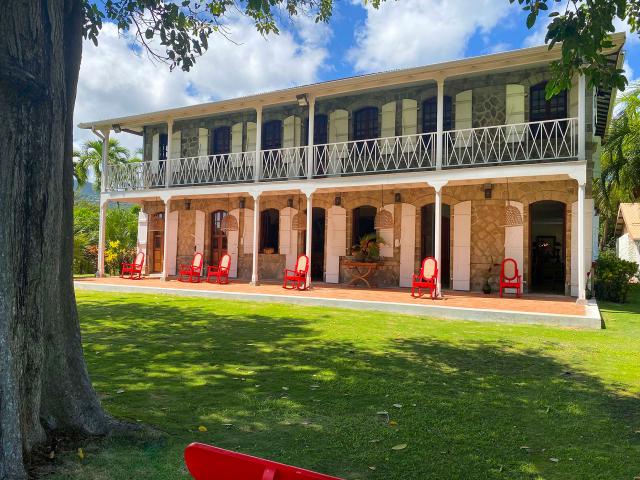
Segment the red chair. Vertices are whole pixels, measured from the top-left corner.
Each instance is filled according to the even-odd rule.
[[[191,265],[181,264],[179,270],[179,275],[178,280],[182,282],[199,283],[202,272],[203,264],[203,258],[202,254],[198,252],[194,256]]]
[[[128,274],[130,279],[142,279],[142,272],[144,265],[144,261],[145,255],[143,252],[139,252],[134,259],[133,263],[121,263],[121,272],[120,277],[123,278]]]
[[[419,275],[413,275],[412,282],[411,294],[414,298],[423,296],[422,289],[426,289],[430,290],[430,298],[433,299],[438,292],[437,278],[438,274],[438,268],[436,259],[432,257],[427,257],[423,260]],[[416,288],[418,295],[415,295]]]
[[[337,477],[330,476],[283,464],[199,443],[192,443],[186,448],[184,453],[186,466],[192,476],[196,480],[342,480]]]
[[[284,276],[283,288],[288,289],[296,288],[299,290],[307,290],[307,278],[309,267],[309,258],[305,255],[300,255],[296,262],[295,270],[285,269]],[[289,286],[289,282],[291,282],[292,286]]]
[[[224,254],[221,259],[218,266],[209,266],[207,270],[207,277],[206,281],[210,283],[211,278],[214,277],[216,278],[216,283],[221,284],[229,284],[229,274],[230,268],[231,258],[229,254]]]
[[[507,288],[516,289],[516,297],[521,297],[522,293],[522,279],[519,273],[517,262],[511,258],[507,258],[502,261],[500,275],[500,297],[503,297],[503,289]]]

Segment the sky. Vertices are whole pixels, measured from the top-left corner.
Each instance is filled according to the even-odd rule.
[[[328,25],[305,16],[292,19],[285,16],[280,21],[280,35],[261,36],[247,18],[239,16],[228,19],[228,37],[214,36],[209,40],[210,47],[190,72],[170,71],[166,64],[155,62],[143,51],[133,45],[131,37],[119,34],[113,24],[105,23],[100,35],[97,49],[89,40],[84,45],[75,113],[75,123],[135,114],[223,99],[366,73],[423,65],[544,44],[547,21],[542,17],[531,31],[525,26],[525,14],[519,5],[503,0],[388,0],[377,10],[359,0],[335,0],[334,13]],[[625,69],[629,80],[640,79],[640,35],[629,33],[628,26],[618,22],[617,31],[627,31]],[[142,146],[141,137],[124,133],[115,136],[132,151]],[[89,131],[76,128],[73,139],[76,146],[96,137]]]

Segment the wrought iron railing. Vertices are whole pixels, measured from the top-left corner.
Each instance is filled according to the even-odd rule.
[[[242,152],[238,153],[211,155],[173,159],[169,162],[171,186],[184,186],[248,182],[254,180],[255,152]]]
[[[165,176],[166,160],[156,160],[158,161],[143,162],[121,163],[108,165],[106,171],[106,183],[105,187],[106,191],[120,191],[141,190],[157,188],[165,186]]]
[[[563,159],[576,157],[578,152],[577,131],[578,122],[577,118],[554,120],[456,130],[444,132],[443,141],[443,166],[448,167],[485,165]]]
[[[435,157],[436,133],[431,133],[335,143],[314,146],[314,168],[313,173],[315,177],[338,175],[346,175],[391,172],[425,169],[435,167]]]
[[[260,176],[260,180],[277,180],[305,178],[307,174],[307,147],[292,147],[288,148],[261,151],[262,162]]]

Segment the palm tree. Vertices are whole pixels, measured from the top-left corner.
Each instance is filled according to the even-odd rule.
[[[87,182],[87,180],[91,171],[95,177],[94,188],[100,191],[101,175],[101,168],[103,144],[101,140],[86,140],[79,151],[74,151],[74,176],[79,186]],[[121,145],[119,141],[113,137],[109,139],[108,161],[110,164],[127,163],[131,161],[131,157],[129,149]]]

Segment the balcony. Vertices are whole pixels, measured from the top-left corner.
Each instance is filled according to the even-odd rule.
[[[162,188],[173,187],[258,182],[265,182],[417,171],[424,171],[437,168],[437,133],[421,134],[317,145],[312,148],[313,156],[312,172],[309,176],[308,146],[259,151],[260,161],[256,170],[256,152],[246,152],[110,165],[106,172],[106,192],[113,192]],[[578,118],[564,119],[447,131],[442,134],[442,168],[465,168],[506,164],[544,162],[578,158]]]

